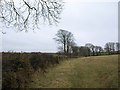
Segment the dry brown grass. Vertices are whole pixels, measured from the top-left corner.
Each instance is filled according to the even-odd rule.
[[[39,73],[38,73],[33,76],[33,81],[30,85],[29,87],[39,88],[41,87],[45,88],[43,87],[61,88],[117,88],[118,86],[118,56],[116,55],[112,55],[108,56],[97,56],[91,57],[77,58],[62,62],[62,63],[53,68],[49,68],[48,71],[45,76],[43,76]]]

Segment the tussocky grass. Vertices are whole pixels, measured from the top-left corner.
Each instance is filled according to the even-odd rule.
[[[32,83],[30,83],[29,87],[32,88],[117,88],[118,86],[118,55],[109,55],[107,56],[95,56],[79,58],[75,58],[68,60],[66,60],[62,62],[54,67],[52,67],[48,69],[46,74],[44,75],[40,73],[42,72],[35,72],[32,79]]]

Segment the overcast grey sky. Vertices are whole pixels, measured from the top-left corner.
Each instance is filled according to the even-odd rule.
[[[41,25],[41,26],[40,30],[35,30],[35,32],[34,32],[31,30],[28,31],[30,32],[14,32],[16,31],[12,28],[7,28],[3,27],[2,29],[6,29],[4,30],[8,32],[2,36],[2,46],[3,44],[2,50],[5,51],[13,50],[14,51],[31,51],[50,52],[56,52],[57,50],[57,45],[55,41],[52,39],[56,36],[55,35],[59,29],[64,29],[69,31],[73,33],[76,40],[74,41],[76,42],[78,46],[82,46],[86,44],[87,43],[91,43],[95,45],[99,45],[103,47],[104,47],[105,43],[108,42],[117,42],[118,40],[118,0],[65,0],[65,4],[64,9],[61,15],[61,19],[59,24],[56,26]]]

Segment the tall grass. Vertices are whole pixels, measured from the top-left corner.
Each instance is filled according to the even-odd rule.
[[[29,87],[34,88],[68,88],[118,88],[118,56],[116,55],[108,55],[104,56],[94,56],[88,57],[76,58],[64,61],[55,67],[53,68],[49,68],[48,70],[48,74],[47,72],[46,77],[40,75],[42,74],[39,73],[35,73],[33,77],[32,76],[33,81],[29,86]]]

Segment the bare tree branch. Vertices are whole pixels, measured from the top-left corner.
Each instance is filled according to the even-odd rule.
[[[27,32],[28,28],[32,28],[32,29],[36,28],[40,26],[42,20],[49,23],[50,25],[54,23],[55,23],[55,24],[59,22],[61,11],[62,13],[63,8],[63,4],[64,4],[62,0],[1,0],[0,3],[0,20],[3,24],[4,22],[6,26],[15,26],[18,30],[23,31],[21,30],[26,30]]]

